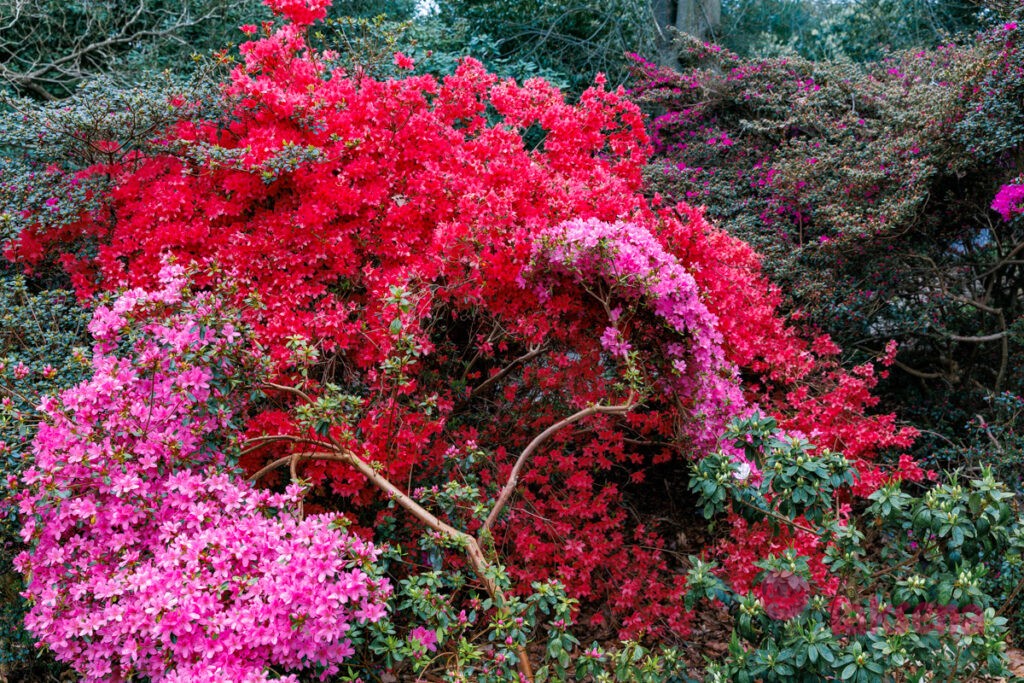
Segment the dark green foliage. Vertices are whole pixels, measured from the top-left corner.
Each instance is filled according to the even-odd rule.
[[[887,484],[871,495],[867,507],[852,515],[834,494],[852,481],[849,465],[842,456],[830,453],[813,455],[808,443],[774,432],[774,420],[753,416],[733,426],[736,446],[763,465],[764,476],[759,482],[741,474],[738,464],[725,456],[709,457],[695,465],[690,487],[698,493],[706,516],[713,517],[730,508],[751,522],[782,527],[818,540],[813,551],[823,552],[827,573],[815,569],[816,562],[791,546],[756,565],[762,570],[751,592],[736,593],[718,578],[714,563],[691,558],[688,602],[716,601],[725,604],[735,622],[727,657],[708,666],[705,681],[853,681],[864,683],[937,680],[966,681],[1005,673],[1003,642],[1006,626],[1007,597],[1019,590],[1024,546],[1024,521],[1012,509],[1013,494],[986,469],[963,484],[956,475],[918,495],[903,491],[898,483]],[[780,584],[794,590],[772,590]]]
[[[504,0],[448,0],[439,3],[441,21],[446,25],[457,27],[468,39],[466,46],[471,54],[506,64],[535,65],[526,69],[539,73],[553,73],[561,75],[556,81],[567,81],[572,90],[581,90],[591,83],[598,72],[606,73],[612,83],[622,82],[626,75],[626,52],[653,54],[657,47],[656,34],[648,0],[613,0],[605,3],[543,2],[508,2]]]
[[[652,113],[658,156],[647,172],[653,189],[671,199],[706,204],[713,220],[755,246],[765,256],[765,266],[810,328],[829,333],[844,350],[861,358],[876,356],[891,338],[901,345],[889,382],[882,384],[884,405],[925,429],[918,446],[926,457],[951,440],[957,448],[973,448],[962,426],[980,414],[987,423],[998,423],[989,398],[1006,391],[1018,397],[1024,389],[1024,322],[1024,265],[1019,256],[1024,239],[1024,222],[1019,215],[1008,222],[989,208],[998,189],[1020,173],[1022,161],[1022,31],[1012,22],[983,34],[972,45],[899,53],[872,64],[812,62],[800,58],[749,60],[692,44],[682,75],[646,68],[636,95]]]
[[[893,50],[934,46],[955,35],[970,32],[999,20],[999,9],[968,0],[769,0],[725,0],[700,7],[696,0],[619,0],[603,3],[538,2],[509,2],[505,0],[445,0],[437,3],[438,15],[415,20],[416,26],[433,25],[420,34],[420,44],[444,52],[475,55],[490,66],[518,65],[508,72],[558,74],[556,80],[577,91],[591,82],[597,72],[605,72],[614,84],[626,77],[627,53],[636,53],[663,65],[676,65],[675,50],[687,41],[680,32],[694,31],[685,18],[692,14],[703,21],[699,37],[749,56],[800,56],[810,59],[848,59],[858,61],[876,59]]]
[[[9,497],[11,482],[31,460],[30,444],[37,418],[36,407],[44,395],[56,393],[84,379],[88,373],[88,351],[82,347],[88,337],[85,328],[89,313],[80,307],[71,292],[59,290],[37,290],[9,264],[0,261],[0,473],[5,502]],[[37,658],[31,637],[22,628],[24,608],[21,592],[21,577],[13,570],[12,559],[22,548],[15,511],[3,505],[0,510],[0,671],[5,672],[9,680],[44,680],[44,675],[59,669],[47,658]]]

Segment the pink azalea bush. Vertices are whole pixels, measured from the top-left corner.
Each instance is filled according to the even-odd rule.
[[[353,652],[351,639],[360,626],[383,619],[391,587],[373,565],[381,551],[343,530],[330,515],[298,516],[298,485],[282,493],[254,489],[230,468],[231,418],[242,406],[231,390],[243,372],[244,340],[212,295],[189,295],[180,267],[163,269],[157,291],[131,290],[96,311],[90,329],[96,341],[91,379],[42,404],[44,418],[34,444],[35,463],[25,471],[17,501],[24,520],[23,538],[31,548],[16,559],[27,578],[26,596],[32,605],[25,624],[61,660],[73,665],[87,681],[120,681],[143,675],[153,681],[210,681],[252,682],[269,680],[268,667],[288,669],[315,668],[326,677]]]

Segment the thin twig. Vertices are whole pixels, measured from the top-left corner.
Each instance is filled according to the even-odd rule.
[[[515,359],[501,370],[497,373],[486,380],[472,390],[466,401],[469,401],[506,376],[518,365],[526,362],[537,356],[545,351],[545,347],[541,346],[534,346],[527,353]]]
[[[272,388],[276,390],[297,395],[308,403],[312,403],[313,399],[307,394],[301,390],[295,387],[277,384],[266,380],[263,384],[266,387]]]

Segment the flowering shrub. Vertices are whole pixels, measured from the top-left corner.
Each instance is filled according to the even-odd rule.
[[[655,153],[645,177],[667,200],[705,204],[710,220],[754,247],[764,258],[765,271],[786,293],[786,304],[812,336],[827,333],[848,357],[862,360],[883,357],[889,339],[899,342],[898,353],[890,358],[893,380],[880,385],[885,404],[928,430],[918,444],[922,454],[947,445],[943,436],[964,447],[962,425],[986,409],[986,395],[1024,390],[1013,368],[1021,351],[1020,320],[1024,311],[1015,256],[1024,240],[1021,224],[999,219],[1013,210],[1014,177],[1020,175],[1024,87],[1020,24],[1011,21],[977,36],[968,44],[896,53],[870,64],[812,62],[802,59],[744,59],[713,46],[687,43],[682,72],[673,72],[639,60],[634,98],[653,114],[650,126]],[[834,447],[855,458],[856,437]]]
[[[709,519],[729,509],[750,523],[782,526],[816,540],[815,546],[779,545],[768,558],[756,561],[747,583],[723,582],[715,562],[692,558],[687,603],[692,607],[709,600],[727,606],[734,620],[734,631],[725,660],[708,666],[705,681],[789,681],[798,676],[872,683],[877,681],[968,680],[1004,672],[1005,628],[1004,578],[997,576],[1004,556],[1013,567],[1021,564],[1024,521],[1011,507],[1012,494],[987,471],[964,485],[954,479],[913,496],[901,490],[900,483],[892,480],[870,495],[867,509],[855,516],[836,494],[848,489],[854,478],[846,458],[830,451],[812,455],[810,443],[778,432],[774,420],[755,415],[732,425],[735,444],[763,465],[764,477],[755,482],[723,453],[695,463],[691,485]],[[1011,602],[1024,583],[1018,582],[1010,596]]]
[[[84,84],[70,97],[43,107],[1,95],[0,130],[4,150],[0,156],[0,242],[15,236],[39,214],[55,225],[74,222],[83,208],[100,208],[108,179],[99,175],[80,179],[75,172],[90,164],[121,159],[143,148],[160,147],[152,133],[184,117],[207,114],[201,102],[212,102],[208,65],[186,84],[165,75],[123,88],[103,78]],[[89,336],[85,326],[90,316],[69,290],[70,283],[52,259],[37,264],[31,277],[23,277],[20,264],[8,263],[0,266],[0,366],[0,421],[3,481],[18,477],[31,460],[31,438],[39,417],[37,408],[43,396],[64,390],[87,378]],[[22,550],[14,507],[8,504],[0,562],[4,578],[0,656],[0,673],[13,680],[61,677],[46,654],[30,655],[34,639],[25,632],[21,577],[11,567],[12,558]],[[194,106],[182,107],[171,101],[185,90]],[[64,248],[72,252],[82,245],[66,244]],[[117,139],[116,147],[105,143]]]
[[[245,485],[232,471],[224,449],[231,446],[230,420],[240,403],[233,386],[243,368],[236,363],[244,340],[213,297],[184,293],[180,268],[164,267],[158,291],[131,290],[96,311],[89,328],[95,339],[92,379],[43,402],[44,419],[33,444],[34,462],[22,475],[23,490],[15,497],[23,518],[22,536],[31,548],[16,559],[27,578],[26,594],[32,604],[25,625],[50,647],[58,659],[72,664],[90,681],[124,680],[137,675],[165,681],[268,681],[268,667],[311,668],[330,674],[353,651],[350,638],[359,625],[380,620],[391,587],[374,566],[378,550],[337,527],[330,516],[294,517],[297,493],[274,494]]]
[[[19,574],[13,569],[12,560],[22,548],[16,507],[11,502],[11,482],[16,480],[31,459],[31,441],[39,418],[37,407],[43,395],[67,388],[83,380],[88,367],[86,326],[89,316],[78,304],[73,292],[57,290],[33,291],[31,284],[10,265],[0,264],[0,462],[4,492],[0,515],[0,571],[3,589],[0,595],[0,669],[6,666],[9,677],[41,678],[46,675],[44,669],[52,664],[49,658],[32,656],[34,639],[25,632],[23,625],[25,608],[20,593],[22,586]]]
[[[421,550],[431,568],[469,569],[492,603],[487,609],[506,629],[513,600],[527,601],[533,582],[559,581],[591,624],[606,622],[625,636],[679,636],[688,632],[691,614],[679,607],[687,582],[668,546],[646,478],[653,467],[679,470],[714,450],[726,422],[756,403],[823,447],[845,449],[858,463],[864,495],[894,475],[868,464],[883,451],[908,447],[914,432],[896,427],[893,417],[869,415],[877,375],[870,364],[846,373],[829,338],[803,340],[780,314],[780,293],[764,279],[754,251],[709,224],[699,209],[644,198],[640,175],[651,151],[638,108],[599,81],[572,106],[545,81],[502,82],[469,59],[443,80],[415,74],[385,80],[335,66],[331,53],[310,49],[305,32],[324,4],[269,3],[292,22],[252,28],[219,106],[225,116],[189,117],[160,131],[153,146],[99,160],[72,180],[102,179],[112,187],[71,205],[58,221],[33,211],[6,252],[31,267],[58,258],[83,298],[125,285],[156,289],[166,255],[198,264],[197,287],[211,287],[226,276],[238,285],[228,297],[268,353],[270,380],[251,412],[239,413],[240,465],[269,487],[285,487],[281,472],[302,483],[305,512],[344,511],[355,528]],[[757,560],[768,555],[777,535],[754,526],[733,540]],[[477,493],[473,503],[434,509],[436,495],[454,481]],[[458,647],[446,626],[414,621],[400,626],[434,630],[438,649]],[[224,424],[193,391],[186,405],[214,429]],[[505,650],[488,654],[520,658],[527,648],[527,629],[519,629]],[[97,332],[118,329],[120,310],[102,309],[94,321]],[[430,635],[402,639],[389,636],[427,657]],[[393,582],[416,581],[416,569],[395,564]],[[224,452],[222,448],[186,453],[194,466]],[[201,372],[190,379],[196,391],[211,379]],[[507,567],[509,590],[492,574]],[[754,470],[740,448],[729,455]]]

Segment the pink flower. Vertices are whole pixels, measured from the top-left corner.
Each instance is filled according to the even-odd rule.
[[[414,68],[414,60],[401,52],[396,52],[394,55],[394,62],[395,66],[401,69],[410,70]]]
[[[1002,216],[1005,221],[1010,221],[1014,214],[1024,213],[1024,184],[1014,184],[1010,183],[1001,187],[997,193],[990,207]]]
[[[619,330],[613,327],[607,327],[601,337],[601,344],[611,355],[625,358],[631,349],[631,345],[624,340]]]
[[[119,142],[112,140],[100,140],[93,143],[93,147],[99,152],[107,154],[113,154],[119,152],[121,149],[121,145]]]
[[[410,639],[414,644],[429,652],[433,652],[437,650],[437,637],[435,631],[426,628],[419,625],[410,632]]]
[[[565,221],[540,233],[533,246],[533,272],[546,267],[548,277],[567,276],[584,286],[602,280],[619,292],[620,297],[634,306],[642,306],[661,319],[672,334],[664,345],[666,361],[677,370],[677,378],[663,387],[664,391],[692,397],[692,414],[697,417],[689,426],[696,444],[716,448],[727,423],[747,405],[740,388],[737,369],[726,360],[717,318],[704,305],[695,280],[678,259],[664,248],[655,235],[644,226],[627,222],[610,223],[594,219]],[[600,339],[603,348],[613,355],[623,356],[631,348],[615,327],[608,326]],[[550,295],[542,277],[539,295],[543,300]],[[623,314],[619,305],[609,316],[616,320]],[[690,371],[700,367],[702,372]]]
[[[169,266],[161,291],[129,290],[108,308],[100,307],[90,328],[98,338],[91,379],[39,405],[44,417],[33,444],[34,466],[25,470],[14,499],[23,520],[22,537],[30,547],[16,559],[16,566],[27,575],[25,595],[33,600],[24,624],[60,659],[74,666],[86,681],[111,681],[117,671],[129,671],[153,681],[270,681],[269,670],[318,668],[329,677],[355,650],[346,635],[354,623],[384,619],[391,588],[374,564],[379,550],[333,525],[329,515],[293,516],[301,489],[279,494],[257,489],[226,468],[227,460],[219,448],[237,439],[228,426],[241,397],[210,396],[210,381],[233,367],[239,350],[196,333],[201,321],[240,335],[210,295],[189,295],[180,274]],[[425,649],[436,646],[436,634],[428,632],[420,639]]]

